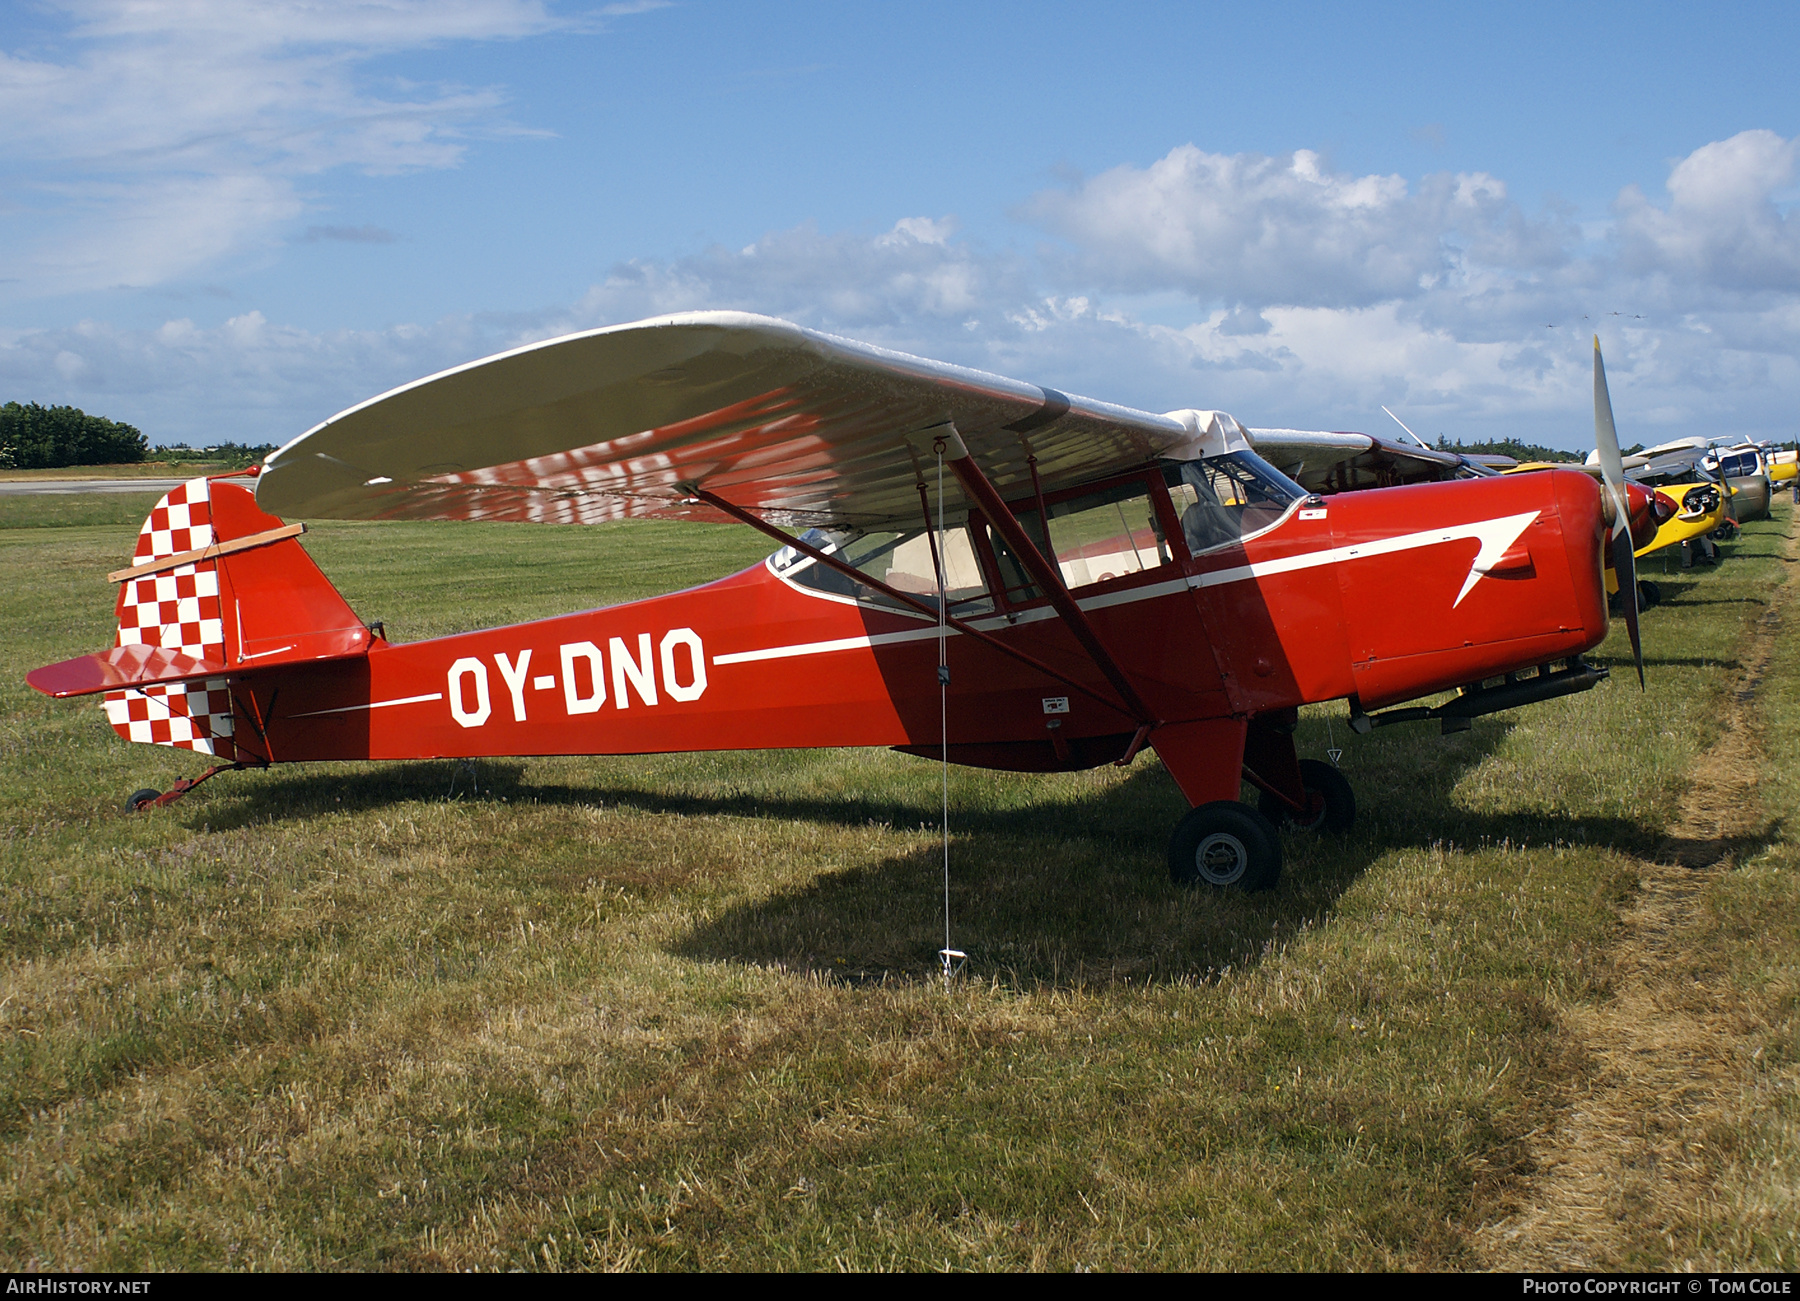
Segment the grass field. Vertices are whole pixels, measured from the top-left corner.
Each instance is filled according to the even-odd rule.
[[[954,940],[972,959],[950,993],[931,976],[942,939],[937,767],[887,752],[839,751],[481,763],[471,784],[449,764],[316,766],[227,775],[167,811],[122,816],[125,793],[196,772],[193,756],[119,742],[93,706],[44,700],[22,685],[27,668],[111,643],[108,584],[150,502],[125,496],[66,521],[38,499],[0,500],[0,551],[16,581],[0,597],[0,928],[0,1258],[10,1268],[764,1268],[1455,1269],[1518,1265],[1522,1242],[1574,1235],[1594,1263],[1639,1268],[1792,1267],[1797,1240],[1800,838],[1788,814],[1800,792],[1800,654],[1778,635],[1791,516],[1752,527],[1719,571],[1663,579],[1668,602],[1644,619],[1651,691],[1641,696],[1627,666],[1595,692],[1484,720],[1457,737],[1401,727],[1354,738],[1336,706],[1302,719],[1302,754],[1339,744],[1363,812],[1343,841],[1288,837],[1281,888],[1252,898],[1172,889],[1163,848],[1184,803],[1157,762],[1047,778],[952,770]],[[760,557],[767,544],[735,527],[320,524],[306,544],[358,611],[400,641],[638,597],[722,574]],[[1606,1016],[1641,987],[1670,1027],[1705,1021],[1711,1074],[1662,1113],[1647,1102],[1598,1229],[1555,1218],[1577,1109],[1625,1103]],[[1660,922],[1641,911],[1651,886],[1679,869],[1685,902]],[[1740,780],[1708,832],[1695,774]],[[1626,960],[1654,938],[1676,955],[1645,977]]]

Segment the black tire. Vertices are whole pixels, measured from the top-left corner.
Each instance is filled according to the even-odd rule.
[[[160,792],[152,788],[141,788],[130,795],[126,801],[124,807],[126,812],[135,812],[140,811],[147,807],[160,797]]]
[[[1344,833],[1355,823],[1356,803],[1352,787],[1339,770],[1323,761],[1308,759],[1299,761],[1300,776],[1310,803],[1317,803],[1316,811],[1310,819],[1297,815],[1281,800],[1267,792],[1260,793],[1258,811],[1276,827],[1294,826],[1301,829],[1332,833]]]
[[[1262,814],[1236,801],[1215,801],[1191,810],[1178,824],[1169,844],[1169,867],[1171,878],[1178,885],[1238,889],[1252,893],[1275,887],[1283,865],[1279,836]]]
[[[1639,580],[1638,585],[1639,606],[1640,610],[1647,610],[1656,608],[1661,602],[1662,596],[1659,585],[1650,580]]]

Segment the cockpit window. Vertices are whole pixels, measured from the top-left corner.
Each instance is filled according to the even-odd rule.
[[[1222,456],[1165,465],[1165,479],[1190,552],[1195,554],[1242,540],[1274,525],[1295,501],[1306,495],[1303,489],[1251,452],[1236,452]]]
[[[930,535],[924,530],[827,531],[815,529],[803,534],[801,540],[896,590],[912,595],[935,608],[937,589]],[[918,610],[786,546],[768,560],[775,574],[818,592],[914,613]],[[991,612],[993,607],[965,526],[957,526],[942,534],[949,614],[964,618]]]
[[[1172,560],[1151,493],[1151,482],[1143,476],[1048,505],[1050,544],[1066,588],[1073,589],[1155,568]],[[1037,593],[999,534],[990,528],[989,538],[1013,602],[1032,599]],[[1018,509],[1015,516],[1026,535],[1043,550],[1043,529],[1037,509]]]

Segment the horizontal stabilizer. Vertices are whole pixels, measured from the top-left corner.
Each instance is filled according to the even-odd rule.
[[[167,648],[139,644],[127,645],[38,668],[26,674],[29,686],[49,696],[63,698],[163,683],[171,683],[224,675],[228,671],[224,664],[201,659]]]
[[[31,687],[57,698],[103,692],[107,721],[130,741],[190,749],[229,761],[240,759],[233,680],[304,663],[365,656],[375,639],[314,564],[298,540],[305,527],[288,524],[256,508],[252,471],[209,479],[195,478],[171,490],[154,506],[138,537],[131,564],[107,575],[120,588],[115,607],[117,638],[114,649],[40,668],[26,676]]]

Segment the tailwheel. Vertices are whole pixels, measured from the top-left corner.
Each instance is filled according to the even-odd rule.
[[[125,812],[136,812],[155,805],[171,804],[221,772],[234,771],[249,767],[267,767],[267,761],[237,761],[216,764],[194,779],[179,778],[165,795],[150,788],[142,788],[132,793],[125,802]]]
[[[1169,867],[1172,880],[1179,885],[1205,885],[1254,892],[1273,888],[1279,880],[1282,863],[1281,845],[1275,829],[1259,812],[1234,801],[1216,801],[1194,808],[1179,821],[1169,845]]]
[[[1258,807],[1263,816],[1277,827],[1292,826],[1307,830],[1335,833],[1347,831],[1355,823],[1356,801],[1351,785],[1338,769],[1322,761],[1308,759],[1299,761],[1298,765],[1308,804],[1308,812],[1304,815],[1295,812],[1282,800],[1266,791],[1259,796]]]
[[[1654,608],[1661,603],[1662,596],[1659,585],[1649,580],[1639,580],[1638,584],[1639,604],[1640,611]]]

